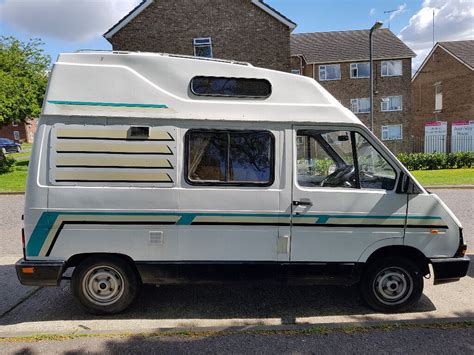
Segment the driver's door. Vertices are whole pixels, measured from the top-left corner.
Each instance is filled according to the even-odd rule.
[[[399,171],[395,164],[377,150],[377,144],[369,134],[360,128],[318,126],[294,128],[294,140],[293,195],[290,261],[336,262],[356,262],[365,250],[376,243],[403,244],[407,196],[394,192]]]

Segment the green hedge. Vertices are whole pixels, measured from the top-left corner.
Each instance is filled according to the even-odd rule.
[[[456,153],[401,153],[396,157],[410,170],[427,170],[448,169],[471,168],[474,164],[474,152],[458,152]]]
[[[2,174],[10,172],[13,170],[13,164],[14,166],[15,160],[14,159],[4,155],[0,152],[0,174]]]

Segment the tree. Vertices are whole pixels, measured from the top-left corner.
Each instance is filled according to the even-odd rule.
[[[51,61],[49,56],[45,55],[42,47],[44,44],[40,39],[30,39],[26,44],[13,37],[0,37],[0,126],[15,123],[21,123],[31,118],[37,117],[40,113],[46,88]]]

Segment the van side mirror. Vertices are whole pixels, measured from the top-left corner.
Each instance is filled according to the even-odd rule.
[[[397,187],[396,192],[402,194],[419,194],[420,192],[419,190],[412,180],[407,174],[403,173],[401,173],[400,179]]]

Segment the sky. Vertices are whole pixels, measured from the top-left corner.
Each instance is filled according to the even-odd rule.
[[[349,30],[370,28],[377,20],[381,21],[411,48],[416,52],[417,56],[413,62],[414,70],[418,67],[432,48],[432,23],[434,10],[435,28],[435,41],[442,41],[474,39],[474,0],[265,0],[268,4],[298,24],[294,33],[307,32]],[[79,49],[103,49],[108,50],[112,47],[101,35],[138,4],[141,0],[0,0],[0,36],[12,35],[24,41],[30,38],[41,38],[45,43],[45,51],[55,61],[59,53],[75,51]],[[390,13],[384,12],[394,10]]]

